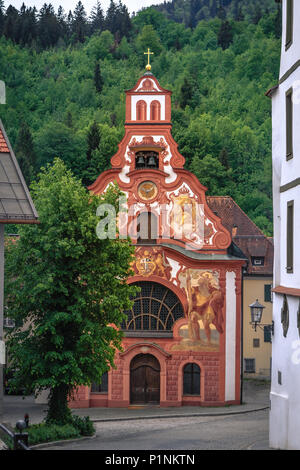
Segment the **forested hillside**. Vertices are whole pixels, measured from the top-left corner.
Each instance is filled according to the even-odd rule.
[[[133,86],[144,71],[145,61],[144,51],[149,47],[153,50],[152,70],[162,86],[173,91],[172,102],[173,135],[186,159],[186,168],[194,172],[202,183],[208,187],[208,194],[232,196],[242,208],[269,236],[272,232],[271,169],[271,102],[265,95],[266,90],[277,82],[280,54],[280,15],[274,2],[237,2],[245,8],[235,18],[232,14],[235,1],[217,2],[220,12],[213,18],[211,13],[191,24],[178,18],[179,4],[187,9],[198,3],[205,7],[213,5],[213,1],[174,0],[157,7],[147,8],[130,17],[125,6],[112,2],[105,16],[98,1],[89,19],[80,1],[73,13],[65,14],[62,8],[55,13],[51,5],[45,5],[40,12],[24,6],[18,11],[10,7],[5,11],[0,0],[0,79],[7,84],[7,104],[0,107],[1,117],[28,183],[35,177],[39,169],[59,155],[85,184],[92,182],[100,172],[109,167],[110,159],[123,135],[125,112],[125,90]],[[248,3],[260,4],[261,11],[260,19],[252,17],[248,10]],[[170,7],[173,3],[175,15],[170,15]]]

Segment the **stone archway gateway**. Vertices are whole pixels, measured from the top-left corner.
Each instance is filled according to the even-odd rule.
[[[158,360],[151,354],[139,354],[132,359],[130,366],[130,404],[160,404],[160,365]]]

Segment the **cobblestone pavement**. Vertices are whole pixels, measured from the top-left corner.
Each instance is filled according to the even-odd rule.
[[[96,423],[96,437],[92,439],[67,443],[60,443],[43,448],[50,450],[104,450],[108,451],[115,450],[187,450],[191,451],[202,450],[263,450],[268,449],[268,410],[245,414],[213,417],[177,418],[170,418],[147,420],[143,421],[139,420],[112,422]]]

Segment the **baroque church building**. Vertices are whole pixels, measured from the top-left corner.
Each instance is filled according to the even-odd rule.
[[[124,407],[139,405],[181,406],[185,405],[214,406],[240,403],[241,375],[241,303],[242,269],[246,259],[232,242],[232,234],[222,225],[221,220],[208,206],[205,194],[206,189],[192,173],[184,169],[185,159],[179,152],[171,133],[171,92],[162,88],[148,66],[147,71],[131,90],[126,91],[126,111],[125,134],[119,145],[119,150],[111,159],[111,169],[103,172],[88,189],[96,194],[102,194],[115,181],[126,196],[128,212],[120,221],[120,235],[128,233],[135,247],[135,257],[132,266],[134,275],[127,281],[141,288],[122,326],[124,337],[122,342],[123,350],[116,353],[115,368],[104,375],[101,384],[80,388],[76,398],[69,406],[76,407]]]

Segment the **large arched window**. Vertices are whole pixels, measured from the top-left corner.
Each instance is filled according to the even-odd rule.
[[[139,121],[145,121],[147,118],[147,105],[145,101],[141,100],[137,102],[136,107],[136,119]]]
[[[128,318],[122,323],[122,328],[129,336],[131,332],[135,336],[139,335],[144,336],[160,335],[161,336],[172,336],[172,328],[174,323],[180,318],[184,317],[184,311],[181,303],[177,296],[169,289],[165,286],[154,282],[138,282],[134,284],[142,289],[139,294],[135,297],[132,309],[126,312]]]
[[[161,106],[159,101],[154,100],[154,101],[151,102],[150,109],[150,118],[151,120],[155,120],[157,121],[161,119]]]
[[[197,364],[193,363],[189,363],[184,366],[183,373],[183,395],[200,395],[200,368]]]

